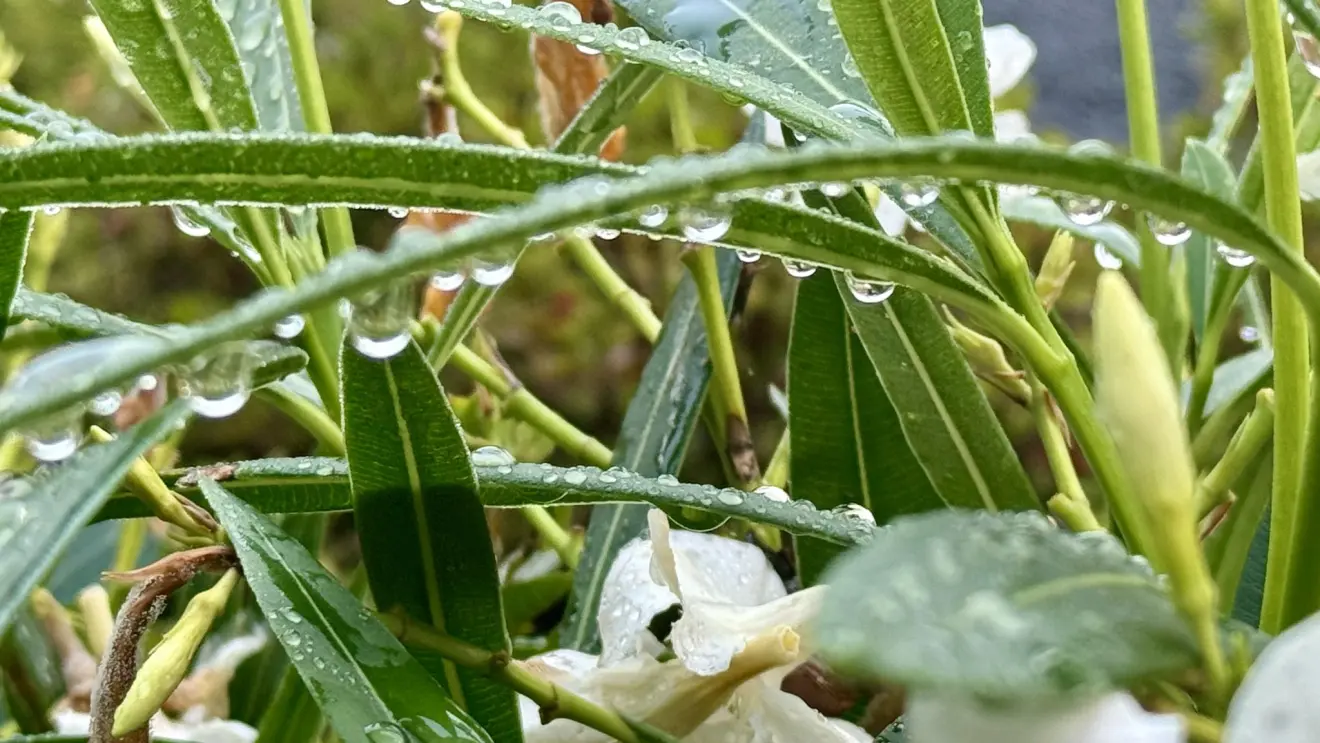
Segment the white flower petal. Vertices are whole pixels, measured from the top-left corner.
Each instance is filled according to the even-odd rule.
[[[783,138],[783,134],[780,121],[775,117],[766,112],[765,117],[766,132],[765,133],[765,144],[771,147],[784,148],[786,145]],[[741,109],[744,115],[751,117],[756,113],[757,109],[754,104],[746,104]]]
[[[515,568],[508,578],[509,582],[520,582],[533,580],[546,575],[558,569],[562,562],[558,553],[552,549],[546,549],[535,552]]]
[[[153,737],[198,743],[251,743],[256,740],[257,730],[243,723],[232,720],[213,719],[191,723],[176,722],[158,716],[152,720],[151,726]]]
[[[931,743],[958,743],[974,740],[980,743],[1162,743],[1186,743],[1184,722],[1178,716],[1147,713],[1129,694],[1117,693],[1062,707],[1023,709],[988,708],[973,700],[942,696],[928,692],[914,692],[909,696],[904,719],[906,733],[911,739]]]
[[[735,695],[725,710],[714,716],[684,739],[684,743],[855,743],[859,739],[834,721],[828,720],[798,697],[781,691],[761,678],[743,685]],[[859,740],[872,741],[871,736],[865,736]]]
[[[787,590],[761,550],[753,544],[707,534],[671,530],[665,513],[657,509],[651,511],[649,517],[654,554],[651,571],[652,578],[663,582],[685,605],[692,600],[747,606],[757,606],[785,596]]]
[[[885,195],[880,195],[874,213],[885,233],[892,237],[902,236],[906,230],[908,223],[908,216],[898,204]]]
[[[647,628],[653,617],[678,602],[678,598],[668,588],[653,581],[651,576],[652,544],[650,540],[638,539],[624,546],[611,567],[603,587],[598,615],[598,625],[602,641],[601,666],[611,666],[644,652],[656,649],[659,644]]]
[[[262,626],[256,625],[250,633],[232,638],[213,648],[208,645],[199,655],[197,670],[209,669],[224,672],[231,676],[242,662],[264,648],[268,640],[268,634]]]
[[[761,605],[752,607],[709,601],[686,601],[682,618],[674,624],[670,638],[675,654],[689,670],[700,675],[713,675],[728,668],[734,656],[744,648],[749,640],[777,627],[787,627],[802,635],[805,626],[818,614],[825,587],[815,586]],[[811,654],[804,646],[800,651],[799,662]],[[794,664],[783,666],[781,674],[792,668]]]
[[[1031,131],[1030,122],[1023,111],[1017,110],[1007,110],[994,113],[994,120],[995,140],[1004,143],[1012,143],[1022,140],[1031,140],[1036,137]]]
[[[1271,642],[1252,666],[1230,706],[1224,737],[1225,743],[1254,743],[1261,740],[1276,743],[1314,742],[1320,732],[1320,708],[1315,702],[1320,689],[1320,615],[1313,615],[1289,629]]]
[[[1299,175],[1299,184],[1302,198],[1307,201],[1320,200],[1320,150],[1301,154],[1297,160]]]
[[[1021,81],[1036,59],[1037,49],[1033,41],[1014,26],[1006,24],[984,28],[984,39],[987,61],[990,93],[992,98],[998,98],[1011,90]]]
[[[845,720],[835,718],[828,721],[836,728],[850,736],[856,741],[860,743],[872,743],[875,738],[859,726]]]

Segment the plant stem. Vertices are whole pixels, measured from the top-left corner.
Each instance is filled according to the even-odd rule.
[[[580,553],[579,544],[558,523],[545,507],[537,505],[529,505],[519,509],[523,515],[540,536],[544,543],[556,552],[567,567],[571,570],[576,570],[579,561]]]
[[[691,153],[697,151],[699,147],[691,121],[690,109],[685,84],[682,79],[671,77],[667,82],[667,101],[670,117],[671,136],[676,150],[681,153]]]
[[[458,55],[458,42],[463,20],[462,16],[452,11],[445,11],[436,16],[435,27],[441,36],[443,46],[439,55],[445,100],[457,110],[471,118],[500,143],[512,148],[525,149],[529,146],[521,131],[506,124],[484,104],[472,90],[463,73]]]
[[[1274,375],[1277,402],[1270,547],[1260,629],[1275,635],[1288,625],[1284,607],[1293,600],[1290,594],[1311,593],[1303,583],[1314,583],[1314,574],[1307,575],[1303,564],[1292,565],[1295,558],[1301,563],[1305,560],[1308,541],[1320,545],[1320,535],[1302,512],[1306,502],[1303,480],[1304,458],[1310,452],[1303,449],[1308,427],[1307,353],[1308,332],[1299,300],[1276,274],[1271,280],[1275,350]],[[1282,241],[1300,254],[1304,250],[1294,130],[1285,48],[1276,0],[1246,0],[1248,28],[1256,87],[1268,225]]]
[[[760,478],[754,452],[748,457],[750,442],[748,420],[728,319],[720,289],[714,247],[702,245],[686,248],[681,258],[692,274],[697,291],[707,337],[714,386],[710,397],[715,409],[715,439],[724,443],[735,472],[744,484]]]
[[[494,366],[463,345],[454,348],[451,360],[462,372],[486,388],[504,402],[507,413],[539,430],[567,452],[591,465],[603,468],[610,466],[612,452],[598,441],[579,430],[521,386],[511,382]]]
[[[1062,518],[1072,531],[1092,531],[1102,529],[1092,510],[1073,463],[1070,448],[1059,423],[1049,402],[1049,393],[1034,376],[1031,380],[1032,393],[1030,406],[1054,480],[1058,495],[1049,500],[1050,511]]]
[[[315,47],[310,11],[304,0],[280,0],[280,6],[290,50],[296,85],[307,131],[318,134],[329,134],[333,131]],[[332,207],[321,210],[321,219],[325,232],[328,250],[332,256],[351,252],[356,246],[349,214],[345,207]]]
[[[588,238],[570,234],[564,241],[566,251],[590,279],[605,295],[608,302],[621,311],[650,344],[654,344],[659,336],[662,324],[660,320],[654,313],[649,302],[634,290],[616,273],[602,254]]]
[[[1223,732],[1223,723],[1208,717],[1189,712],[1183,711],[1181,715],[1187,727],[1188,739],[1192,743],[1221,743]]]
[[[1243,422],[1224,455],[1199,484],[1197,495],[1198,515],[1203,517],[1225,500],[1232,485],[1258,457],[1270,440],[1274,432],[1275,413],[1274,392],[1266,388],[1257,394],[1255,411]]]
[[[270,385],[257,390],[255,394],[282,412],[312,435],[324,449],[327,455],[344,456],[347,451],[344,436],[339,427],[327,413],[311,401],[281,385]]]
[[[1229,309],[1232,305],[1226,302],[1221,311],[1211,313],[1207,320],[1202,339],[1197,351],[1186,414],[1186,424],[1190,435],[1195,438],[1204,424],[1204,409],[1208,398],[1221,345],[1222,337],[1230,315]]]
[[[444,634],[429,626],[394,614],[377,613],[376,617],[404,644],[432,651],[460,666],[481,672],[532,700],[541,708],[544,719],[567,719],[578,722],[624,743],[676,743],[674,738],[649,726],[626,719],[612,710],[598,705],[531,672],[522,663],[510,660],[507,653],[493,653]]]
[[[1129,125],[1129,133],[1133,156],[1158,168],[1162,163],[1157,98],[1146,11],[1145,0],[1116,0],[1116,4]],[[1169,252],[1154,239],[1143,215],[1138,214],[1137,223],[1141,246],[1140,284],[1142,299],[1148,313],[1154,319],[1167,352],[1171,347],[1166,337],[1172,290],[1169,274]],[[1171,358],[1171,368],[1181,368]]]
[[[779,441],[765,470],[762,480],[763,484],[781,488],[787,487],[789,477],[791,457],[791,442],[790,429],[786,428]]]

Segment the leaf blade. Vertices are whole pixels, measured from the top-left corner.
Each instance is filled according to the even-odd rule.
[[[0,631],[7,627],[15,612],[85,524],[89,522],[109,497],[134,460],[167,435],[188,416],[185,404],[175,402],[113,441],[84,448],[61,467],[34,479],[26,496],[5,499],[0,543]],[[25,500],[38,497],[40,505],[29,507]]]
[[[0,339],[3,337],[9,325],[12,305],[21,285],[28,243],[35,221],[35,214],[28,212],[7,212],[0,215]]]
[[[245,577],[279,641],[337,733],[347,743],[373,743],[367,731],[393,728],[404,739],[403,729],[427,739],[453,739],[484,743],[491,741],[450,699],[384,626],[367,614],[356,598],[327,573],[300,544],[207,477],[200,480],[200,490],[229,534],[243,566]],[[434,721],[448,729],[448,736],[429,731],[424,721]]]
[[[492,652],[510,653],[510,641],[505,626],[494,554],[466,446],[447,399],[426,359],[415,343],[393,358],[379,361],[360,355],[346,339],[340,353],[344,424],[355,517],[373,597],[383,612],[398,608],[448,634]],[[514,692],[475,671],[456,667],[444,658],[425,656],[422,663],[484,730],[501,740],[520,741],[522,732]]]

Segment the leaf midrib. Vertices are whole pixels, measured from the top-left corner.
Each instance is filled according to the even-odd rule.
[[[1154,588],[1149,579],[1142,575],[1108,572],[1110,573],[1085,573],[1066,576],[1043,582],[1009,594],[1010,600],[1020,606],[1024,606],[1050,599],[1071,591],[1093,588],[1129,586],[1147,588]]]
[[[754,31],[793,62],[794,66],[801,70],[810,78],[839,101],[849,100],[853,97],[834,86],[829,80],[823,77],[791,48],[786,45],[752,17],[727,0],[717,0],[745,22]]]
[[[858,464],[862,503],[868,510],[872,510],[872,503],[869,477],[860,419],[860,402],[856,382],[857,371],[854,365],[853,344],[852,338],[853,334],[850,317],[845,310],[842,315],[843,342],[848,384],[849,402],[851,410],[851,426],[853,430],[855,452]],[[840,297],[841,301],[847,301]]]

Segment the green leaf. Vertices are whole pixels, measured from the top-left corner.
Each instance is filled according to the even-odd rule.
[[[28,241],[35,221],[35,215],[30,212],[15,211],[0,213],[0,339],[4,336],[9,324],[12,303],[21,283]]]
[[[274,633],[338,735],[346,743],[374,743],[388,734],[399,740],[458,740],[489,743],[490,737],[477,727],[397,640],[295,540],[209,478],[202,478],[199,484],[203,495],[228,533],[242,563],[244,576]]]
[[[1240,68],[1224,79],[1220,104],[1213,115],[1210,130],[1205,139],[1206,144],[1216,151],[1221,153],[1227,150],[1233,135],[1250,108],[1254,90],[1254,76],[1251,56],[1245,56]]]
[[[176,401],[152,417],[109,442],[85,447],[59,467],[49,468],[31,479],[25,493],[0,500],[0,632],[7,628],[14,613],[78,534],[104,504],[134,460],[174,430],[187,416],[186,406]]]
[[[59,656],[31,608],[24,605],[15,615],[7,632],[0,633],[0,705],[18,725],[18,730],[31,733],[52,731],[47,713],[66,693],[65,682],[61,672]]]
[[[1085,226],[1077,224],[1064,213],[1053,199],[1038,196],[1011,194],[1000,199],[1000,206],[1003,216],[1010,221],[1031,223],[1048,229],[1068,231],[1079,237],[1102,245],[1113,254],[1123,259],[1126,264],[1137,267],[1140,263],[1140,246],[1137,240],[1127,229],[1115,222],[1106,220],[1094,225]]]
[[[138,322],[76,302],[65,296],[47,294],[20,287],[13,305],[13,316],[25,320],[40,322],[61,332],[64,337],[71,340],[90,337],[141,335],[162,338],[170,338],[170,329]],[[307,366],[307,355],[302,350],[276,341],[254,340],[246,343],[253,362],[252,386],[257,389],[302,371]],[[52,380],[58,384],[64,380]]]
[[[1026,182],[1057,190],[1092,194],[1179,221],[1251,253],[1289,284],[1313,315],[1320,315],[1320,276],[1242,209],[1190,186],[1165,171],[1110,157],[1079,157],[1055,149],[971,142],[955,137],[775,154],[747,151],[659,166],[636,178],[619,178],[602,190],[591,182],[549,191],[522,208],[491,219],[475,220],[441,236],[422,230],[400,230],[386,254],[348,254],[292,290],[266,292],[133,358],[118,359],[47,394],[16,399],[0,391],[0,431],[178,358],[185,358],[217,342],[255,333],[286,316],[409,274],[473,255],[493,243],[522,242],[531,236],[617,215],[655,203],[698,201],[717,193],[792,182],[915,177]],[[540,154],[402,140],[385,141],[338,137],[232,140],[197,136],[138,139],[133,150],[41,145],[0,155],[0,207],[35,206],[64,200],[76,193],[94,203],[189,198],[200,200],[232,199],[292,203],[320,202],[450,207],[529,199],[536,184],[598,170],[619,175],[636,173],[630,168]],[[1001,301],[949,262],[851,223],[798,208],[750,199],[735,202],[728,245],[748,244],[775,255],[850,270],[864,276],[895,281],[966,310],[995,307],[991,315],[1003,316]],[[469,178],[489,185],[474,187]]]
[[[375,360],[359,354],[346,339],[340,351],[344,424],[356,524],[372,595],[380,611],[400,611],[449,635],[497,654],[511,651],[504,622],[495,557],[466,444],[437,377],[414,342],[393,359]],[[461,668],[439,656],[420,656],[424,667],[483,729],[501,741],[521,741],[521,726],[514,691],[473,670]]]
[[[812,0],[785,2],[774,0],[619,0],[618,4],[654,37],[670,41],[686,41],[709,56],[761,75],[804,94],[822,105],[830,106],[848,99],[870,105],[871,97],[861,79],[845,72],[848,55],[827,6]]]
[[[167,0],[143,0],[139,2],[123,2],[119,0],[91,0],[92,5],[165,124],[173,130],[208,130],[221,131],[233,128],[252,130],[257,128],[257,116],[230,30],[217,11],[213,0]]]
[[[1185,250],[1187,261],[1187,288],[1193,330],[1198,343],[1202,337],[1211,308],[1216,271],[1222,270],[1213,239],[1196,232],[1186,244]],[[1220,152],[1199,140],[1188,138],[1185,143],[1182,164],[1182,174],[1186,181],[1222,198],[1231,199],[1235,191],[1236,176]]]
[[[574,506],[607,503],[647,503],[660,508],[692,508],[731,518],[739,518],[774,526],[791,534],[807,535],[845,546],[869,540],[872,525],[842,514],[819,510],[803,499],[780,503],[759,494],[704,485],[678,483],[670,478],[646,478],[619,467],[603,471],[592,467],[559,468],[541,464],[524,463],[505,466],[475,466],[483,505],[496,508],[515,508],[530,505]],[[340,459],[311,457],[307,458],[252,460],[163,473],[165,480],[186,496],[196,495],[198,478],[204,475],[221,480],[233,495],[263,513],[346,511],[353,509],[346,462]],[[128,494],[114,498],[97,516],[98,520],[148,516],[145,506]]]
[[[898,411],[898,423],[940,498],[950,507],[998,509],[1037,509],[1039,502],[1017,456],[959,348],[951,338],[942,318],[926,296],[899,288],[890,299],[875,306],[846,301],[848,313],[885,390]],[[839,292],[846,296],[848,291],[842,276],[834,277]]]
[[[635,108],[664,78],[663,71],[650,66],[625,62],[616,68],[581,109],[553,146],[553,151],[564,154],[595,154]]]
[[[944,511],[901,519],[837,563],[825,577],[829,587],[815,632],[822,657],[836,670],[861,680],[883,680],[913,689],[937,689],[942,693],[996,700],[1023,700],[1088,695],[1196,667],[1199,655],[1193,638],[1147,564],[1128,556],[1120,544],[1102,531],[1076,536],[1057,529],[1041,514]]]
[[[557,571],[527,580],[508,583],[503,586],[501,593],[505,611],[506,625],[511,633],[526,633],[532,621],[566,598],[573,585],[573,574],[565,572]]]
[[[993,102],[989,85],[988,64],[984,41],[984,26],[981,0],[935,0],[941,23],[953,55],[958,78],[972,124],[971,129],[977,136],[987,139],[995,139]]]
[[[939,508],[943,505],[907,442],[895,406],[885,392],[854,329],[845,304],[830,275],[822,272],[799,282],[789,346],[788,379],[792,492],[825,511],[855,502],[869,509],[881,525],[900,515]],[[804,586],[816,584],[827,563],[843,551],[838,546],[815,540],[800,540],[796,545],[798,572]]]
[[[1237,497],[1223,519],[1203,542],[1206,559],[1217,586],[1220,613],[1247,623],[1254,627],[1258,627],[1265,572],[1265,554],[1254,549],[1255,538],[1263,529],[1268,535],[1268,519],[1263,518],[1268,508],[1273,477],[1272,454],[1268,450],[1244,468],[1232,486],[1232,491]]]
[[[645,477],[672,476],[678,473],[702,406],[711,373],[705,328],[695,283],[689,274],[685,274],[667,309],[657,343],[626,412],[614,453],[613,465]],[[624,545],[645,531],[648,505],[608,504],[593,509],[575,578],[566,621],[560,629],[560,645],[585,652],[600,652],[597,617],[600,599],[609,568]],[[732,251],[722,251],[717,258],[721,292],[726,313],[730,310],[742,267]]]
[[[230,29],[255,106],[260,129],[268,131],[302,131],[304,124],[283,18],[277,0],[214,0],[215,7]]]
[[[959,78],[958,63],[941,17],[942,10],[960,25],[959,45],[970,44],[963,58],[982,45],[979,22],[975,24],[977,33],[963,38],[962,33],[970,33],[969,7],[980,3],[930,0],[833,0],[832,7],[844,39],[866,84],[898,134],[904,136],[922,136],[957,131],[975,131],[982,136],[993,137],[993,126],[986,132],[975,129]],[[978,127],[987,124],[978,114]]]
[[[1261,348],[1225,361],[1216,367],[1205,407],[1206,417],[1245,394],[1252,394],[1266,385],[1272,372],[1273,353],[1271,349]]]
[[[260,719],[256,743],[307,743],[318,740],[324,724],[321,710],[294,668],[286,668],[273,698],[265,700],[264,713]]]

